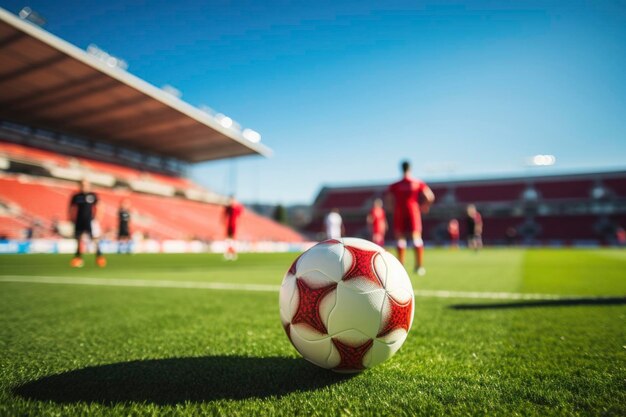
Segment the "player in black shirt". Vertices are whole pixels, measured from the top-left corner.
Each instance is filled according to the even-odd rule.
[[[477,251],[482,247],[482,239],[483,223],[481,215],[473,204],[467,205],[467,214],[466,218],[467,230],[468,247]]]
[[[100,267],[106,266],[106,260],[100,251],[99,240],[99,230],[95,230],[95,226],[99,228],[94,222],[96,218],[98,198],[96,194],[92,192],[90,183],[85,179],[81,181],[81,191],[73,195],[70,203],[69,214],[70,220],[74,222],[75,232],[75,236],[77,243],[77,247],[75,256],[71,262],[71,267],[82,267],[84,263],[82,259],[81,242],[81,237],[87,233],[96,246],[96,264]]]
[[[131,217],[130,208],[130,204],[129,200],[125,198],[121,201],[120,206],[118,212],[118,253],[122,253],[131,254],[131,246],[130,221]]]

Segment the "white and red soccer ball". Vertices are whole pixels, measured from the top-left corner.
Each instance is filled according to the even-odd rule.
[[[319,366],[341,372],[355,372],[375,366],[394,355],[405,341],[413,320],[414,308],[414,294],[410,280],[404,268],[396,258],[382,248],[366,240],[354,238],[344,238],[340,240],[329,240],[319,243],[298,257],[284,277],[279,298],[281,321],[292,344],[304,358]]]

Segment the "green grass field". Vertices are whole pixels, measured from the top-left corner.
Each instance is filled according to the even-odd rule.
[[[16,276],[159,280],[279,285],[295,254],[243,254],[236,263],[225,263],[218,255],[154,255],[110,256],[107,269],[97,269],[90,258],[83,269],[69,269],[69,257],[58,255],[0,256],[0,322],[0,416],[117,415],[495,415],[626,415],[626,251],[567,249],[489,249],[477,254],[465,251],[427,250],[427,277],[412,277],[415,289],[484,292],[499,292],[589,296],[572,302],[557,300],[522,301],[510,299],[417,297],[414,325],[403,348],[383,365],[354,376],[341,375],[315,367],[299,357],[282,330],[278,314],[277,292],[259,291],[80,285],[8,282]],[[598,301],[597,295],[616,297]]]

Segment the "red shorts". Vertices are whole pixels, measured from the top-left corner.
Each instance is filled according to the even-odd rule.
[[[421,217],[418,212],[418,215],[414,214],[394,215],[394,232],[397,234],[405,234],[422,233],[422,226]]]
[[[228,225],[226,234],[228,238],[234,238],[236,234],[237,229],[235,225]]]

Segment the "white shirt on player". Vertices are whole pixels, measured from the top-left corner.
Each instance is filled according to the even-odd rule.
[[[325,219],[325,226],[327,239],[337,239],[341,238],[342,226],[342,218],[339,213],[334,212],[330,212]]]

